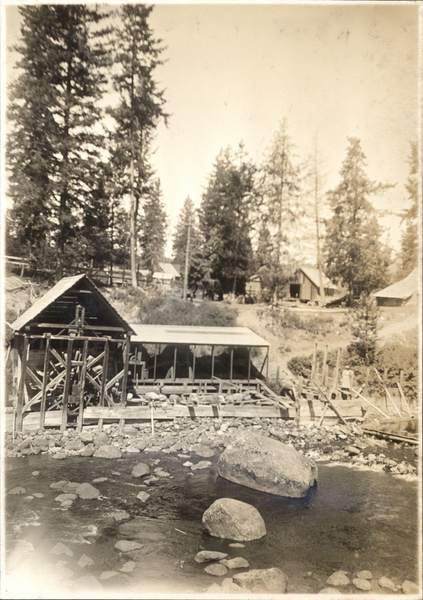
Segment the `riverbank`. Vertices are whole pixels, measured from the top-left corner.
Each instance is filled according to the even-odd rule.
[[[101,433],[97,427],[85,427],[79,436],[75,430],[36,432],[6,437],[6,531],[8,588],[4,597],[32,597],[37,586],[44,588],[38,597],[143,597],[180,595],[196,597],[226,585],[233,574],[230,570],[226,577],[211,577],[193,559],[198,550],[218,550],[247,559],[251,569],[278,567],[288,575],[288,593],[315,594],[328,587],[327,579],[340,569],[346,571],[349,584],[336,588],[346,593],[364,593],[351,582],[363,569],[370,572],[373,593],[401,593],[404,581],[415,582],[418,574],[417,531],[417,493],[418,465],[416,448],[406,443],[392,444],[363,433],[358,426],[354,434],[340,424],[329,427],[305,426],[277,419],[203,419],[199,421],[183,420],[156,423],[154,437],[149,423],[126,425],[121,432],[117,423],[104,426]],[[290,444],[319,463],[319,485],[303,499],[280,498],[229,483],[217,476],[216,465],[219,455],[241,430],[260,433]],[[263,539],[234,549],[230,540],[211,539],[202,532],[201,515],[217,497],[234,497],[256,506],[265,521],[268,533]],[[30,595],[14,596],[10,589],[31,579]],[[147,466],[142,477],[134,476],[134,467],[142,463]],[[378,584],[382,576],[393,582],[391,591]],[[140,547],[116,547],[122,541],[136,542]]]

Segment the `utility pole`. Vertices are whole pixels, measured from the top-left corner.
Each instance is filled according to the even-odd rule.
[[[320,297],[322,306],[325,306],[325,296],[322,265],[320,246],[319,221],[319,209],[318,205],[319,195],[319,179],[318,175],[317,154],[317,135],[316,133],[315,142],[314,165],[314,182],[315,204],[315,216],[316,228],[317,250],[317,260],[319,273],[319,277]]]
[[[186,251],[185,262],[184,278],[183,295],[184,302],[187,298],[188,283],[189,263],[190,240],[191,218],[191,213],[189,216],[188,226],[187,239]]]

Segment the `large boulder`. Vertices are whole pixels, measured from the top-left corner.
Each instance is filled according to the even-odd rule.
[[[259,539],[266,535],[266,529],[265,524],[260,514],[255,507],[243,502],[234,499],[226,498],[222,498],[215,501],[204,513],[202,519],[202,523],[204,528],[211,536],[238,541],[250,541]]]
[[[236,438],[222,453],[217,464],[218,473],[222,477],[235,483],[268,493],[286,497],[297,498],[305,496],[310,487],[317,481],[317,468],[315,462],[296,451],[293,447],[270,438],[256,434],[246,433]]]

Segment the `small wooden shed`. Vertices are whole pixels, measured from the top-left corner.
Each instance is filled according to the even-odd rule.
[[[320,299],[320,292],[319,271],[317,268],[307,267],[299,267],[295,273],[293,278],[286,286],[286,294],[288,297],[298,299],[302,301],[315,301]],[[323,273],[323,281],[325,296],[329,297],[334,296],[337,290],[337,286]]]
[[[419,288],[419,277],[418,268],[416,267],[407,277],[373,294],[377,301],[378,306],[400,307],[408,303],[412,298],[417,296]]]
[[[39,299],[11,325],[15,332],[11,350],[18,355],[19,379],[16,402],[16,430],[22,430],[24,412],[40,410],[40,430],[44,425],[46,412],[59,408],[61,412],[61,427],[65,430],[70,412],[74,412],[81,428],[84,405],[91,404],[114,406],[117,402],[121,404],[126,402],[127,375],[128,371],[131,328],[101,293],[87,275],[82,274],[64,278]]]

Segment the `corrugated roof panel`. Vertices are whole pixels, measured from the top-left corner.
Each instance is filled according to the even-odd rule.
[[[225,346],[270,347],[269,343],[247,327],[208,327],[186,326],[160,325],[129,324],[136,334],[130,337],[132,342],[144,343],[171,344],[179,344]]]

